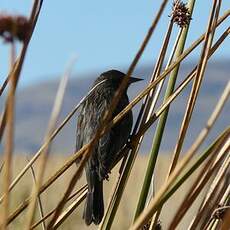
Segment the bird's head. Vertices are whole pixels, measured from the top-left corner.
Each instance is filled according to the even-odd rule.
[[[108,81],[112,83],[113,85],[118,87],[119,86],[126,75],[126,74],[117,70],[109,70],[109,71],[102,73],[98,78],[95,83],[97,84],[98,83],[105,80],[106,81]],[[136,82],[139,81],[143,80],[143,79],[132,77],[129,78],[129,82],[128,87],[131,84]]]

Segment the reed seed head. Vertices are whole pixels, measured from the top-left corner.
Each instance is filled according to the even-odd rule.
[[[20,41],[25,41],[27,37],[30,30],[30,24],[29,20],[25,17],[20,15],[14,16],[6,14],[0,14],[0,36],[2,36],[5,42],[11,42],[15,39],[17,39]]]
[[[174,23],[175,23],[182,28],[186,27],[189,23],[191,19],[191,15],[188,8],[186,3],[183,3],[183,2],[179,0],[175,0],[173,3],[172,11],[171,15],[170,15]]]

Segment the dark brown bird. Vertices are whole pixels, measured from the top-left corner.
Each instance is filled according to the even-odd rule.
[[[110,129],[111,130],[101,137],[96,145],[95,145],[91,155],[86,164],[85,169],[88,186],[88,190],[83,217],[87,225],[89,225],[93,222],[95,224],[99,224],[103,217],[104,213],[103,190],[103,180],[108,178],[111,166],[117,157],[120,150],[126,143],[129,137],[131,131],[133,120],[132,111],[129,111],[123,119]],[[101,74],[96,80],[93,85],[94,89],[82,104],[78,118],[76,140],[76,151],[91,140],[100,124],[100,120],[104,114],[104,113],[110,106],[115,93],[126,74],[116,70],[111,70]],[[128,85],[125,91],[121,97],[117,105],[112,117],[113,118],[128,105],[129,101],[127,94],[127,89],[130,84],[143,79],[133,78],[131,77]]]

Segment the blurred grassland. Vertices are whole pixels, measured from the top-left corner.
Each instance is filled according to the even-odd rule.
[[[143,179],[148,158],[147,156],[141,155],[136,161],[132,173],[120,205],[118,214],[111,229],[128,229],[132,220],[136,205]],[[58,200],[60,200],[73,174],[76,169],[76,165],[74,165],[49,188],[41,195],[42,202],[44,213],[46,213],[53,209],[57,204]],[[162,223],[163,228],[168,225],[181,201],[189,188],[189,185],[194,181],[195,173],[169,201],[164,207],[160,218]],[[28,171],[24,177],[14,189],[11,193],[11,204],[10,206],[12,211],[24,200],[29,196],[32,187],[33,179],[31,175],[31,171]],[[84,201],[80,206],[80,209],[76,209],[66,221],[62,225],[60,229],[70,230],[75,229],[98,229],[93,225],[87,228],[82,219],[82,213],[84,205]],[[161,154],[158,161],[156,173],[156,188],[158,189],[164,181],[170,161],[169,155],[165,154]],[[64,163],[68,156],[60,155],[51,155],[48,161],[45,179],[50,176]],[[14,156],[13,165],[13,178],[15,177],[27,162],[29,156],[18,154]],[[111,190],[114,184],[119,167],[117,166],[112,172],[109,181],[104,183],[105,206]],[[198,207],[196,202],[183,220],[178,229],[184,230],[189,223],[195,211]],[[19,229],[23,229],[23,225],[25,221],[25,216],[26,212],[24,212],[10,225],[9,229],[15,230]],[[85,181],[84,175],[83,175],[76,188],[80,188],[80,185],[83,185]],[[39,214],[37,211],[36,216],[36,220],[38,220]],[[41,229],[41,224],[40,226],[35,229]],[[36,173],[36,163],[34,168]],[[2,190],[2,183],[0,187]]]

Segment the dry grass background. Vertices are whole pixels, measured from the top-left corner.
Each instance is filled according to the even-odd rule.
[[[133,214],[137,204],[137,200],[136,199],[139,195],[146,168],[148,157],[144,155],[143,156],[139,156],[135,163],[133,171],[122,199],[120,208],[113,224],[112,229],[128,229],[133,218]],[[48,212],[54,208],[62,196],[73,174],[76,170],[76,166],[74,165],[61,177],[45,192],[41,195],[42,203],[45,213]],[[196,176],[196,172],[179,190],[166,204],[162,211],[162,215],[161,219],[163,227],[168,225],[175,211],[183,199],[184,196],[190,185],[194,180]],[[25,200],[30,194],[33,182],[30,171],[28,171],[25,176],[14,189],[11,194],[11,211],[15,210],[22,200]],[[84,201],[79,208],[81,209],[76,209],[66,221],[60,227],[60,229],[70,230],[75,229],[96,229],[98,228],[94,225],[87,227],[82,219],[82,213],[84,205]],[[159,188],[162,184],[165,178],[170,161],[169,155],[165,154],[161,154],[158,160],[156,172],[156,187]],[[45,175],[45,179],[47,179],[64,163],[68,156],[60,155],[51,155],[48,161]],[[14,178],[17,175],[26,163],[30,156],[19,154],[14,157],[12,168]],[[198,207],[197,205],[201,200],[201,195],[182,221],[177,230],[185,230]],[[111,173],[109,181],[104,183],[105,203],[107,201],[118,172],[118,165]],[[9,227],[9,229],[23,229],[25,222],[25,216],[23,212]],[[82,177],[76,187],[76,189],[83,185],[85,179],[83,173]],[[35,173],[37,170],[36,163],[35,165]],[[2,189],[2,177],[0,187]],[[37,210],[36,219],[39,215]],[[41,229],[41,226],[40,226],[35,229]]]

